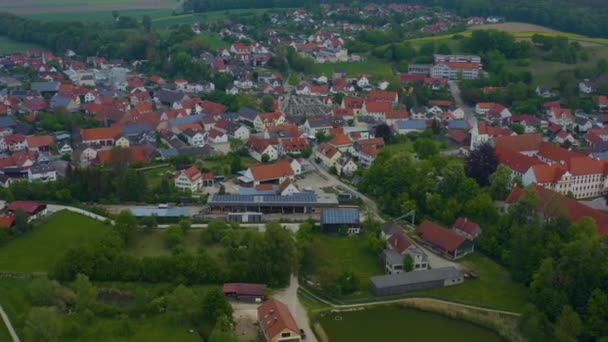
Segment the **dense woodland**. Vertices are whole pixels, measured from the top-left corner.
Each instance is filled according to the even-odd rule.
[[[599,37],[608,37],[608,23],[605,19],[608,15],[608,3],[600,0],[537,0],[533,1],[515,0],[509,1],[497,0],[371,0],[364,3],[404,3],[421,4],[431,6],[439,6],[452,10],[463,16],[503,16],[512,21],[520,21],[532,23],[549,27],[564,31]],[[329,3],[329,1],[319,0],[186,0],[183,8],[197,12],[242,8],[274,8],[297,7],[301,6],[312,7],[319,3]],[[352,3],[348,0],[337,0],[330,3]]]

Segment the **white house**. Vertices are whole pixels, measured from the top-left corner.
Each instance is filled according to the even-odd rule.
[[[369,88],[370,84],[369,79],[365,76],[363,75],[357,79],[356,83],[359,88]]]
[[[358,168],[357,164],[352,160],[354,159],[344,156],[337,160],[335,164],[336,170],[338,174],[342,176],[346,175],[347,176],[351,176],[356,172]]]
[[[189,145],[194,146],[204,146],[205,144],[206,137],[204,133],[199,131],[195,131],[190,129],[185,130],[183,133],[187,140]]]
[[[187,169],[179,171],[176,175],[174,180],[175,182],[175,187],[183,191],[188,190],[192,192],[196,192],[202,187],[203,183],[203,178],[201,172],[195,167],[193,166]]]

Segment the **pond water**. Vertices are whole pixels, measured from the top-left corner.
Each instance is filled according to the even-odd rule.
[[[499,342],[503,340],[493,331],[465,321],[451,319],[440,315],[421,311],[393,306],[366,309],[358,311],[344,312],[333,314],[329,313],[321,319],[321,323],[331,342],[374,341],[418,341],[431,342],[435,341],[466,342]]]

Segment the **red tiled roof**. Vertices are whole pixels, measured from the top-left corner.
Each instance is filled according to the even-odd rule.
[[[211,172],[206,172],[208,173],[203,173],[202,175],[202,179],[206,181],[211,180],[215,179],[214,178],[214,174]]]
[[[539,205],[537,209],[541,211],[547,215],[552,217],[561,216],[565,217],[571,221],[575,222],[586,216],[594,219],[600,235],[605,235],[608,231],[608,214],[602,212],[582,204],[575,200],[551,190],[536,185],[532,187],[534,188],[539,197]],[[519,201],[524,196],[524,190],[519,187],[515,187],[505,201],[509,204],[513,204]]]
[[[222,114],[226,111],[226,107],[222,104],[206,100],[204,100],[200,105],[204,112],[210,115],[214,116],[218,116]]]
[[[277,120],[284,115],[280,112],[269,112],[267,113],[263,113],[259,114],[259,116],[262,121],[266,120],[271,121]]]
[[[231,294],[233,293],[238,295],[265,296],[266,285],[262,284],[246,283],[225,283],[223,286],[223,291],[225,295]]]
[[[412,245],[412,241],[401,231],[395,231],[386,242],[396,251],[400,254],[403,254],[405,250],[411,246]]]
[[[390,110],[386,112],[385,117],[387,119],[407,119],[409,118],[409,114],[407,110],[408,109],[390,109]]]
[[[340,146],[351,145],[352,143],[351,139],[346,135],[344,134],[337,134],[336,136],[329,141],[329,144],[337,147]]]
[[[386,113],[391,110],[391,108],[390,103],[386,102],[372,101],[368,100],[366,101],[365,102],[365,107],[367,112],[374,113]]]
[[[115,127],[103,127],[101,128],[81,129],[81,136],[83,141],[107,140],[114,139],[119,133],[119,128]]]
[[[512,136],[499,136],[494,139],[495,146],[499,147],[504,147],[518,152],[531,151],[537,151],[539,148],[542,141],[542,136],[536,133],[534,134],[527,134]]]
[[[537,183],[555,183],[560,180],[563,175],[567,172],[566,168],[559,165],[554,165],[540,164],[532,166],[532,170],[534,174]]]
[[[27,136],[26,139],[27,144],[29,148],[36,147],[40,147],[49,146],[53,144],[54,139],[53,137],[48,135],[43,135],[45,136]]]
[[[500,163],[519,173],[523,174],[528,171],[531,166],[543,164],[540,160],[520,153],[503,146],[497,146],[495,151]]]
[[[388,91],[375,89],[370,91],[370,93],[368,97],[368,100],[375,101],[388,102],[394,102],[397,96],[397,93],[393,91]]]
[[[365,101],[365,99],[358,97],[345,97],[343,100],[344,106],[345,108],[349,108],[360,109],[363,105]]]
[[[336,153],[338,153],[338,151],[335,147],[330,145],[326,143],[321,143],[317,148],[317,152],[318,152],[330,159],[333,158]]]
[[[4,216],[0,216],[0,228],[10,228],[14,224],[15,218],[13,215],[2,215]]]
[[[293,170],[289,161],[287,160],[282,160],[272,164],[262,164],[251,166],[249,169],[254,179],[260,181],[275,179],[282,177],[289,177],[294,175]]]
[[[449,107],[453,105],[452,101],[446,100],[429,100],[428,104],[430,106]]]
[[[430,242],[446,251],[451,252],[455,251],[465,240],[465,238],[450,230],[442,227],[430,221],[426,220],[417,227],[417,232],[421,235],[423,239]]]
[[[30,201],[16,201],[9,203],[6,207],[9,212],[14,212],[18,210],[22,210],[26,213],[30,215],[36,214],[37,212],[42,210],[46,208],[46,204]]]
[[[273,340],[278,337],[280,338],[281,333],[286,330],[290,330],[294,334],[299,335],[299,329],[287,306],[283,303],[273,298],[260,305],[257,310],[258,318],[261,329],[264,331],[269,340]]]
[[[469,234],[474,235],[478,233],[480,228],[478,224],[472,221],[465,217],[459,217],[455,222],[453,226],[454,228],[465,232]]]
[[[187,169],[181,171],[180,174],[184,174],[191,182],[195,181],[201,177],[201,173],[200,172],[195,166],[192,166]]]
[[[144,163],[149,163],[149,156],[145,149],[141,146],[134,146],[128,148],[130,153],[128,163],[137,163],[139,162]],[[112,151],[114,149],[109,149],[105,150],[101,150],[97,152],[97,157],[100,163],[105,164],[109,163],[111,161]]]
[[[458,143],[463,144],[467,141],[468,137],[467,133],[464,130],[460,129],[450,129],[448,132],[448,137],[454,141]]]

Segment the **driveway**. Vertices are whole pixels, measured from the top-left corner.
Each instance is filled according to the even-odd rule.
[[[468,120],[472,124],[476,123],[476,118],[475,113],[473,108],[466,106],[461,96],[461,91],[459,87],[458,81],[452,81],[448,81],[449,88],[452,96],[454,99],[455,103],[458,107],[462,108],[465,113],[465,119]]]
[[[290,279],[290,285],[286,288],[277,292],[273,297],[279,300],[287,305],[299,328],[304,330],[306,334],[306,341],[311,341],[316,342],[317,340],[311,328],[310,322],[305,307],[301,304],[297,295],[297,291],[299,286],[298,278],[293,274]]]

